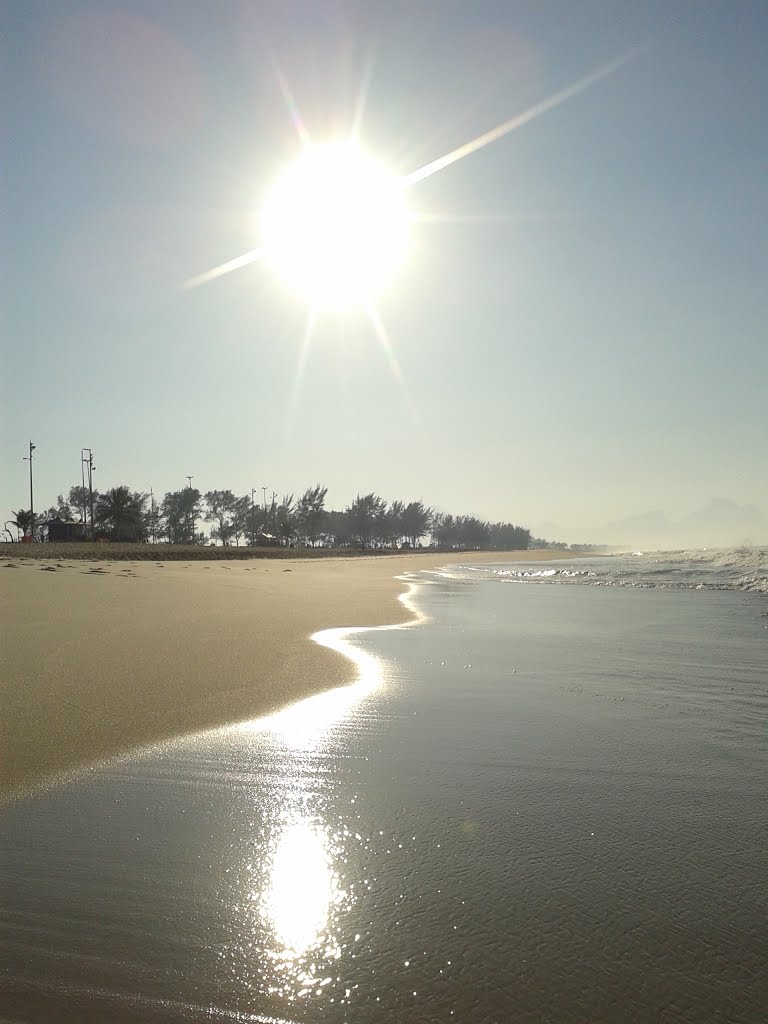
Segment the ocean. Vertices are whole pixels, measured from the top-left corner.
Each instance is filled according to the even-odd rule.
[[[359,683],[313,697],[278,715],[186,738],[114,760],[0,811],[0,1021],[90,1021],[436,1022],[724,1022],[762,1024],[768,1019],[768,730],[768,558],[762,550],[730,552],[680,552],[541,563],[453,566],[404,579],[412,621],[407,627],[321,634],[318,641],[347,651],[359,663]]]

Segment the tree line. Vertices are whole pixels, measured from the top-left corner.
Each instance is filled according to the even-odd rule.
[[[443,514],[424,505],[423,501],[386,500],[373,492],[358,496],[342,510],[326,509],[327,488],[317,483],[297,498],[292,494],[257,505],[252,495],[238,496],[230,489],[202,492],[193,487],[167,492],[159,502],[150,494],[122,485],[101,493],[76,485],[47,510],[35,516],[35,539],[46,540],[50,521],[75,524],[85,538],[144,543],[311,546],[394,549],[419,547],[427,536],[434,547],[455,550],[518,550],[530,547],[531,531],[507,522],[490,523],[471,516]],[[9,523],[28,536],[33,522],[30,513],[20,509]]]

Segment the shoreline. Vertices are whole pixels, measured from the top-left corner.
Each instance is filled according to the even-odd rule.
[[[322,630],[400,625],[409,613],[398,599],[404,589],[401,574],[462,562],[572,560],[578,556],[562,551],[512,552],[412,553],[372,557],[266,559],[205,562],[128,562],[25,558],[2,563],[3,652],[0,801],[16,798],[118,754],[183,735],[270,715],[306,697],[355,681],[357,668],[347,657],[310,639]]]

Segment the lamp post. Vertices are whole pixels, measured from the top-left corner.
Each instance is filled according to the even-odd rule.
[[[33,489],[33,453],[36,447],[30,439],[29,444],[29,455],[24,457],[24,460],[29,462],[30,507],[30,541],[34,542],[35,519],[34,512]]]
[[[95,540],[94,506],[92,476],[95,466],[92,451],[89,447],[81,449],[81,462],[84,475],[87,467],[87,474],[89,499],[90,517],[91,541]],[[83,493],[83,500],[85,506],[85,496]],[[88,452],[87,458],[83,453]],[[86,488],[83,483],[83,490]]]
[[[87,522],[87,508],[85,495],[86,491],[85,484],[85,449],[81,447],[81,501],[82,499],[81,512],[82,520],[84,527]]]

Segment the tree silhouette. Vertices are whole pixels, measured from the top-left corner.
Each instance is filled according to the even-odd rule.
[[[386,501],[372,492],[362,496],[358,495],[345,511],[347,516],[352,537],[364,548],[370,545],[371,541],[376,534],[376,529],[386,511]]]
[[[163,532],[170,543],[194,543],[196,539],[194,525],[200,514],[200,503],[201,497],[199,489],[187,487],[175,492],[167,492],[163,500],[162,517]]]
[[[392,500],[379,516],[377,530],[381,543],[391,547],[396,547],[403,535],[403,515],[405,507],[401,500]]]
[[[342,511],[326,509],[327,488],[318,483],[308,488],[294,504],[293,495],[285,495],[278,506],[275,493],[266,508],[254,504],[249,496],[237,497],[231,489],[211,490],[205,494],[204,519],[211,524],[210,538],[225,545],[245,539],[254,545],[263,533],[275,535],[286,546],[296,540],[299,544],[344,547],[352,545],[364,548],[379,546],[394,549],[403,545],[417,547],[428,535],[431,546],[446,550],[523,550],[533,543],[529,529],[506,522],[488,522],[473,516],[435,512],[420,499],[406,503],[396,498],[388,503],[374,492],[359,495]],[[167,493],[161,503],[148,510],[146,495],[121,484],[101,495],[94,491],[97,524],[111,539],[135,541],[159,537],[173,544],[207,543],[208,538],[195,524],[201,517],[201,491],[190,487]],[[66,521],[87,511],[89,494],[82,486],[72,486],[66,499],[59,494],[56,505],[35,517],[39,525],[56,516]],[[10,521],[26,536],[31,528],[31,514],[21,508]]]
[[[95,511],[96,522],[100,529],[106,531],[113,541],[137,541],[145,539],[145,524],[144,517],[147,495],[139,492],[132,492],[126,484],[111,489],[99,496]]]
[[[432,510],[424,506],[422,501],[418,500],[407,505],[402,514],[402,532],[413,548],[429,530],[432,518]]]
[[[308,488],[296,504],[295,514],[297,528],[313,547],[322,533],[326,518],[326,514],[324,506],[327,493],[327,489],[318,484],[313,487]]]
[[[70,510],[76,510],[82,522],[86,522],[88,518],[88,512],[90,500],[90,493],[87,487],[80,485],[73,485],[69,490],[68,499],[66,503],[70,508]],[[95,488],[93,494],[94,504],[98,501],[99,493]]]
[[[231,523],[236,545],[239,546],[240,540],[243,535],[247,533],[248,529],[249,516],[251,509],[251,501],[250,497],[246,495],[235,499],[231,512]]]
[[[275,511],[275,525],[278,537],[280,538],[285,546],[288,546],[292,538],[295,534],[296,526],[294,514],[293,494],[284,496],[282,501]]]
[[[205,493],[206,510],[204,514],[205,521],[215,523],[215,537],[221,539],[223,544],[228,544],[234,532],[231,519],[235,511],[237,499],[231,490],[212,490]]]
[[[33,518],[30,510],[20,509],[13,513],[13,518],[9,520],[22,535],[26,536],[30,533],[32,526]]]

